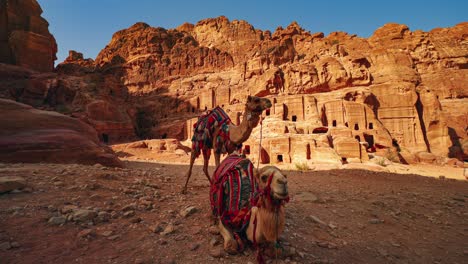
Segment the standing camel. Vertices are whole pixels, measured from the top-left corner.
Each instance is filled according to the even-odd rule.
[[[186,175],[186,182],[181,193],[186,193],[189,180],[191,176],[193,165],[195,160],[202,151],[204,160],[203,170],[207,178],[211,182],[211,178],[208,172],[208,165],[211,154],[211,149],[214,149],[215,163],[218,168],[221,154],[231,153],[240,147],[242,143],[246,141],[250,136],[252,131],[258,124],[260,120],[260,116],[264,110],[270,108],[272,105],[269,99],[252,96],[248,96],[243,115],[242,122],[237,126],[233,124],[222,108],[218,107],[204,115],[200,116],[194,127],[194,135],[192,138],[192,146],[189,170]]]

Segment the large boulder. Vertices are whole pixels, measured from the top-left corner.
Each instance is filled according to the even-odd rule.
[[[111,149],[100,143],[96,132],[93,128],[77,119],[60,114],[56,112],[44,111],[35,109],[30,106],[18,103],[10,100],[0,99],[0,122],[2,125],[0,129],[0,161],[5,162],[39,162],[92,164],[99,163],[106,166],[122,166],[121,161],[116,157]]]

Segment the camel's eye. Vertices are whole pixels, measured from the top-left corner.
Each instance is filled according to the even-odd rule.
[[[255,103],[259,103],[260,101],[259,97],[258,99],[257,97],[254,101]]]
[[[268,176],[266,175],[262,175],[261,178],[262,181],[265,182],[267,181]]]

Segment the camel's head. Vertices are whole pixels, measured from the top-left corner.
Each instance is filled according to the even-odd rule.
[[[247,99],[247,101],[246,105],[247,109],[253,112],[261,113],[262,111],[271,107],[272,105],[270,100],[266,98],[262,98],[254,96],[250,96],[250,94]]]
[[[260,189],[263,190],[269,185],[271,190],[271,197],[276,200],[283,200],[288,198],[288,192],[287,179],[285,175],[281,170],[276,167],[272,166],[266,166],[256,171],[255,175]]]

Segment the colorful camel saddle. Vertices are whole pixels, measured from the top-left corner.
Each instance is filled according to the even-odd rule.
[[[243,232],[248,225],[250,218],[250,210],[258,197],[254,196],[259,192],[258,186],[254,178],[253,165],[251,161],[243,157],[236,154],[231,154],[223,160],[219,167],[215,170],[214,175],[213,183],[210,188],[210,196],[211,208],[214,215],[219,217],[224,225],[233,231],[239,233]]]
[[[203,154],[210,156],[210,150],[214,148],[217,153],[223,154],[228,153],[230,143],[229,130],[229,124],[231,124],[231,120],[224,110],[219,107],[217,107],[212,110],[206,113],[199,117],[198,121],[193,125],[194,131],[192,141],[192,149],[194,149],[197,158],[202,150],[208,152]],[[213,139],[214,133],[217,128],[221,129],[220,130],[215,140]]]

